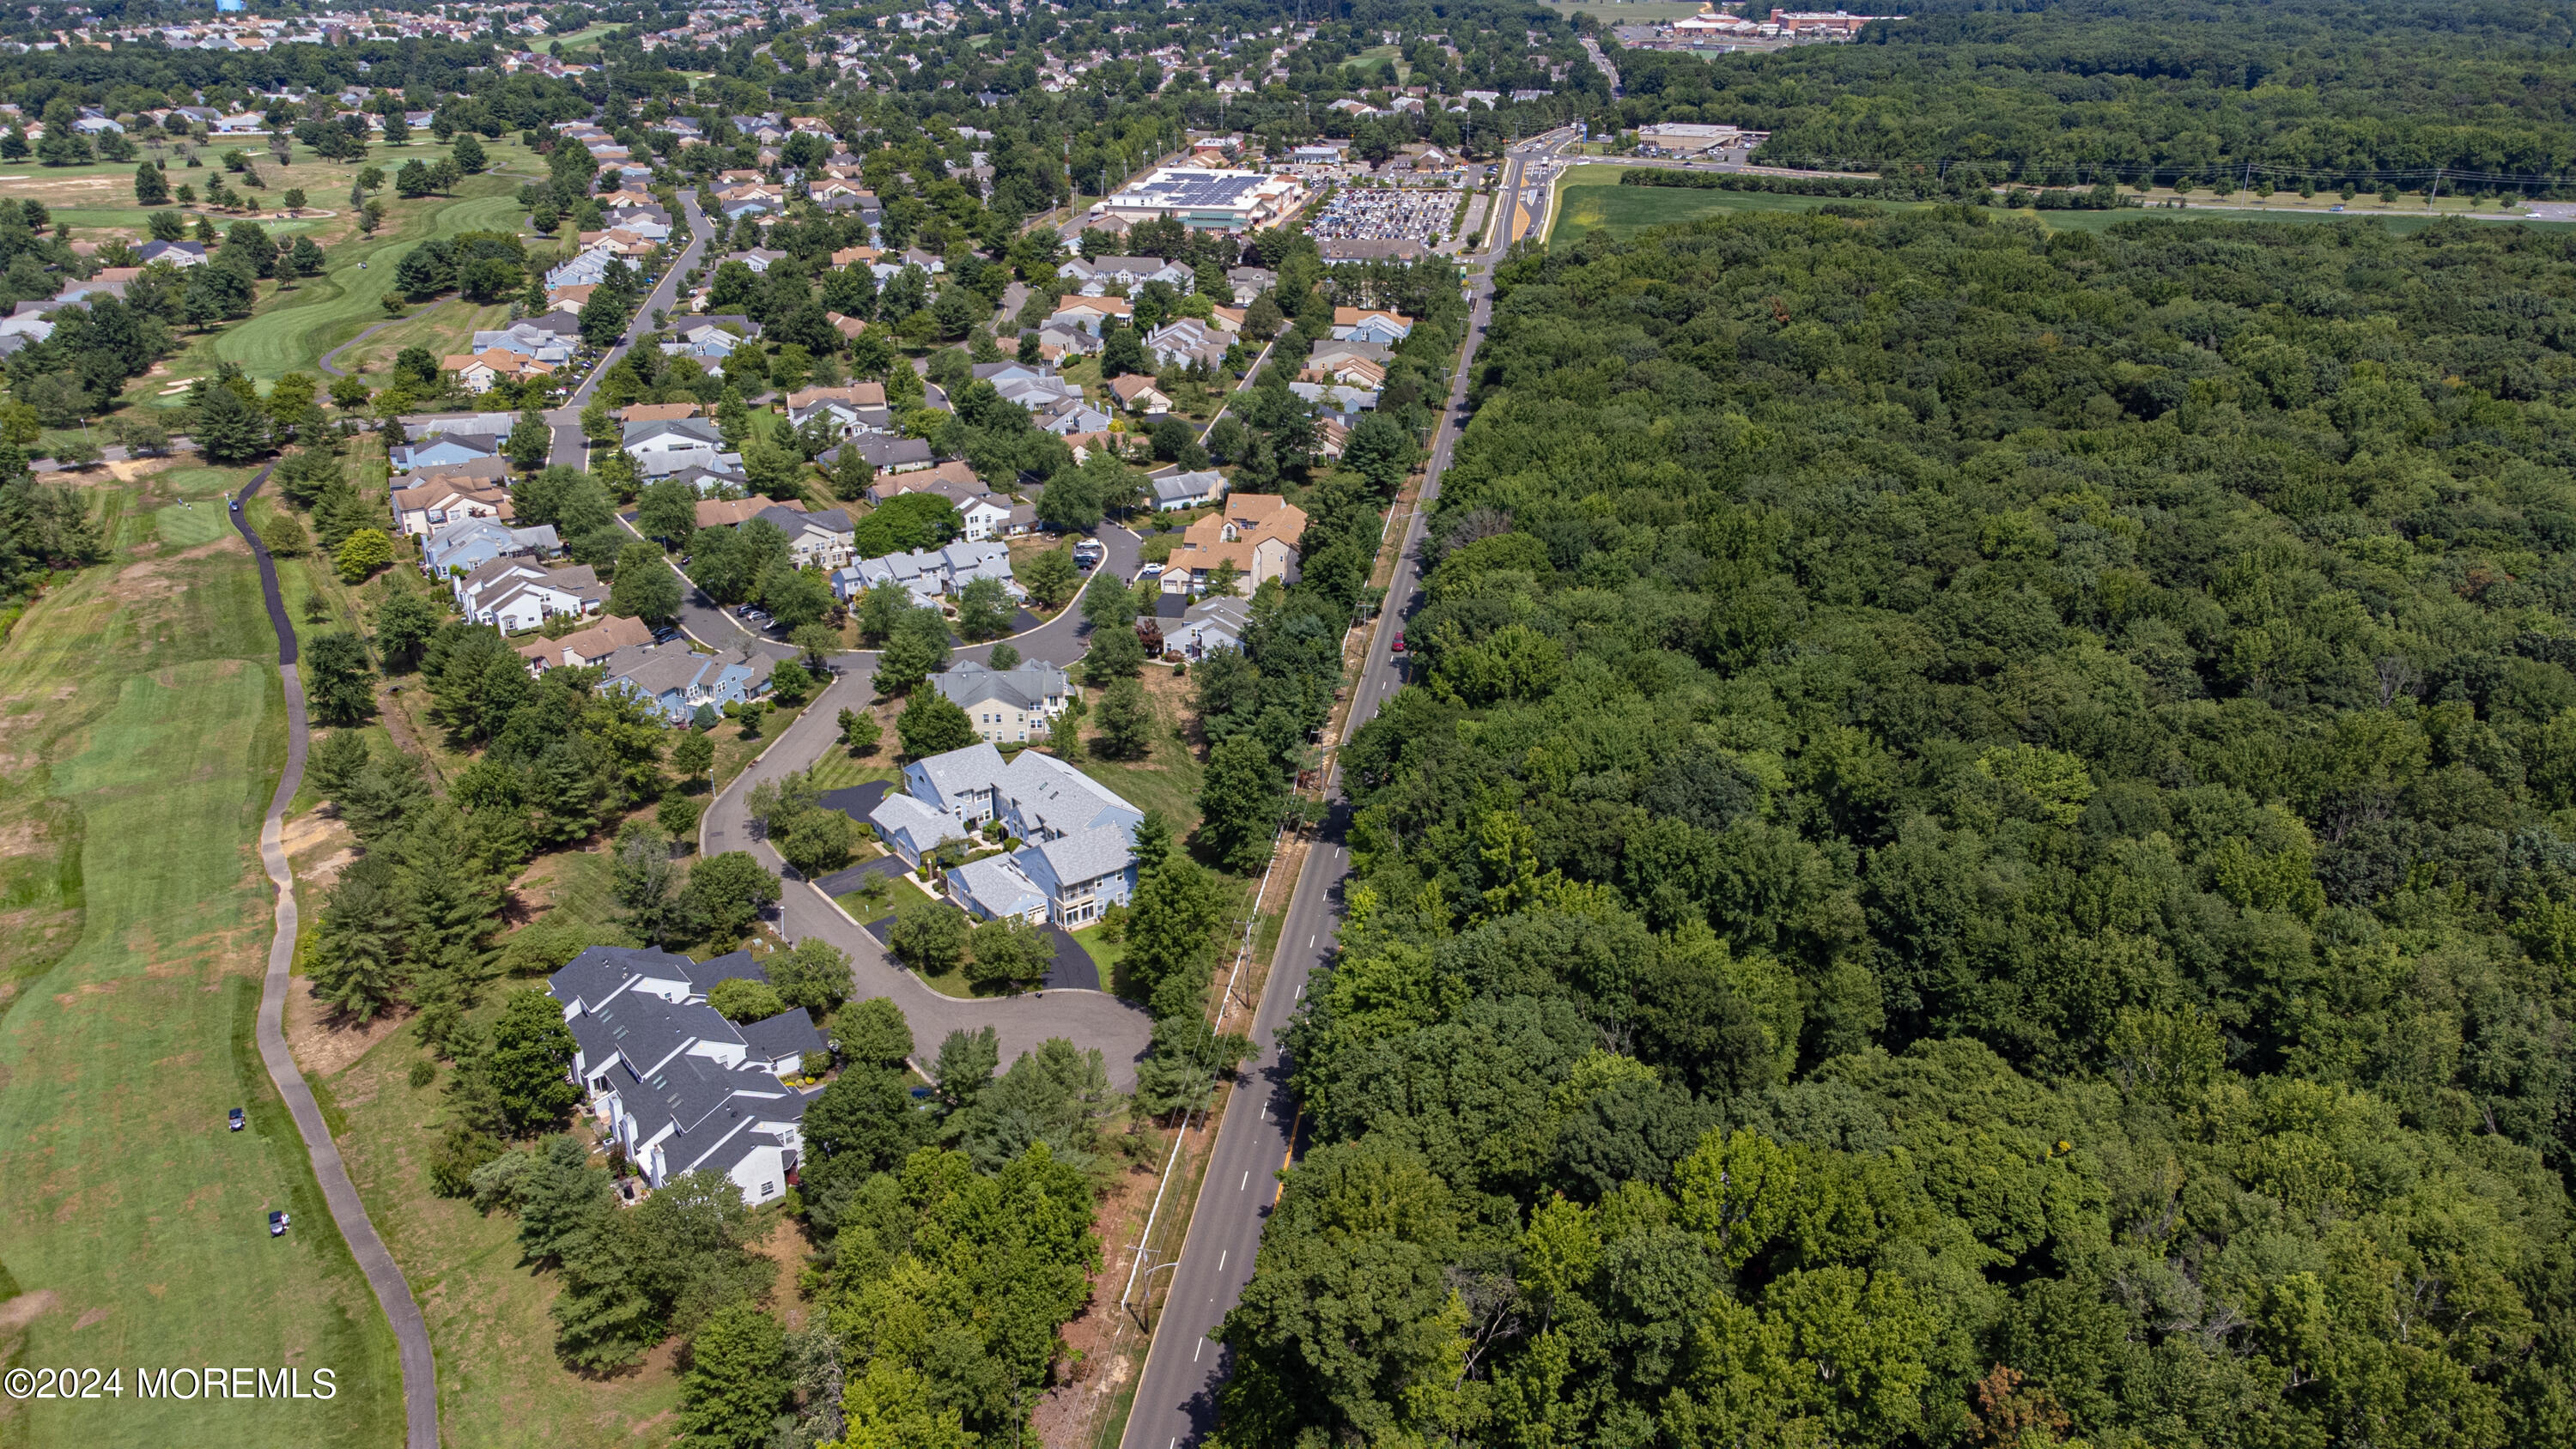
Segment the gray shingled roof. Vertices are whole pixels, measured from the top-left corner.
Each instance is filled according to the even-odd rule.
[[[825,1043],[805,1009],[796,1008],[761,1021],[740,1025],[738,1029],[752,1056],[763,1061],[773,1061],[781,1057],[823,1050]]]
[[[1069,681],[1064,670],[1043,661],[1031,661],[1009,671],[995,671],[976,661],[961,661],[932,679],[942,696],[967,709],[992,700],[1025,710],[1040,708],[1048,697],[1064,695]]]
[[[1080,831],[1023,848],[1018,857],[1040,856],[1060,885],[1073,885],[1123,870],[1133,859],[1132,828],[1108,827]]]

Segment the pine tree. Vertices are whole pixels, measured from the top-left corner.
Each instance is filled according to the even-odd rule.
[[[1107,687],[1100,698],[1094,745],[1106,759],[1141,760],[1149,754],[1155,717],[1141,684],[1133,679],[1120,679]]]
[[[136,201],[139,206],[156,207],[168,205],[170,198],[170,191],[163,173],[153,164],[146,162],[137,167],[134,183]]]

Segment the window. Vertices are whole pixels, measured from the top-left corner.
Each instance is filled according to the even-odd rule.
[[[776,1194],[778,1190],[777,1185],[773,1182],[762,1182],[761,1187],[761,1196],[765,1198]]]

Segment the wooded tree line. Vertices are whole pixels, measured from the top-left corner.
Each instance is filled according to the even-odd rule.
[[[1224,1440],[1237,1445],[1444,1439],[1495,1444],[2530,1444],[2576,1435],[2567,1011],[2576,934],[2576,677],[2568,673],[2567,314],[2576,297],[2567,238],[2456,222],[2419,232],[2139,220],[2081,234],[1954,208],[1885,219],[1747,216],[1509,263],[1476,382],[1479,406],[1437,507],[1411,682],[1347,749],[1356,871],[1339,959],[1311,988],[1291,1045],[1316,1148],[1292,1174],[1229,1341]]]
[[[2302,175],[2323,186],[2388,179],[2418,190],[2435,167],[2539,178],[2537,188],[2576,172],[2576,135],[2567,126],[2576,75],[2568,50],[2572,19],[2565,6],[2485,4],[2404,10],[2340,0],[2215,7],[2165,0],[2136,4],[2091,0],[1999,8],[1964,0],[1936,0],[1848,45],[1813,45],[1707,60],[1682,52],[1619,51],[1625,98],[1615,106],[1622,126],[1668,120],[1732,123],[1772,132],[1756,158],[1788,165],[1868,170],[1972,166],[1988,181],[2077,187],[2101,180],[2228,180],[2295,185]]]

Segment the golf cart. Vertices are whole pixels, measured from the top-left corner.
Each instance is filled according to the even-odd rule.
[[[243,1130],[246,1124],[246,1118],[244,1109],[237,1107],[230,1110],[228,1116],[228,1130],[237,1132]]]
[[[289,1214],[284,1211],[271,1211],[268,1215],[268,1230],[271,1237],[282,1236],[287,1232],[290,1224]]]

